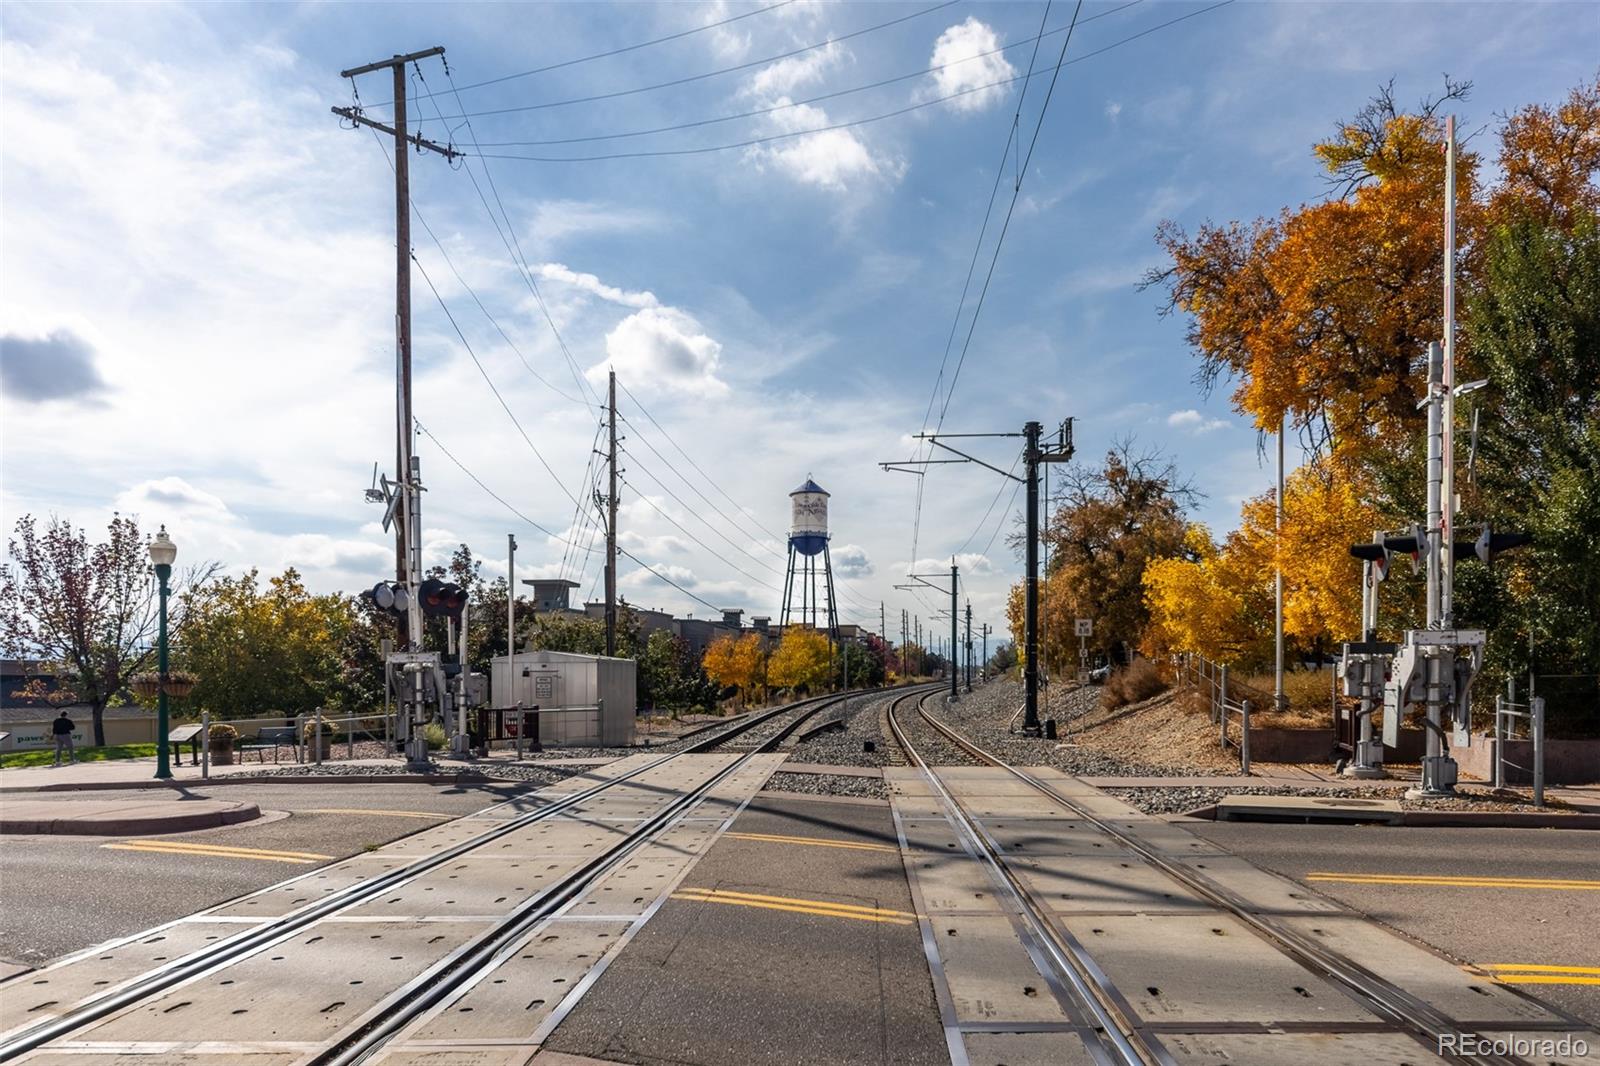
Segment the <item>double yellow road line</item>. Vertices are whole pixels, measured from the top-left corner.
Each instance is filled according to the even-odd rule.
[[[1600,891],[1600,880],[1507,877],[1491,875],[1463,876],[1313,872],[1306,875],[1306,881],[1357,884],[1528,889],[1570,891]]]
[[[201,856],[307,865],[330,860],[335,856],[315,853],[234,847],[170,840],[141,840],[103,844],[103,848],[150,853]]]
[[[725,904],[822,916],[893,924],[910,925],[916,921],[916,914],[881,908],[790,897],[772,896],[717,889],[686,888],[673,893],[672,898],[678,900]]]
[[[1487,972],[1497,981],[1510,984],[1600,985],[1600,967],[1562,966],[1535,964],[1480,964],[1475,968]]]
[[[898,854],[899,848],[880,844],[811,837],[756,833],[730,832],[723,834],[727,838],[758,842],[778,843],[891,853]]]

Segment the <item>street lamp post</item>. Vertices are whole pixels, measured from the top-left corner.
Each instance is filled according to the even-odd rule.
[[[157,750],[156,779],[170,779],[169,753],[166,738],[168,734],[168,697],[167,693],[168,663],[167,607],[172,566],[177,554],[177,547],[163,526],[149,544],[149,552],[159,584],[158,667],[160,686],[158,697]]]

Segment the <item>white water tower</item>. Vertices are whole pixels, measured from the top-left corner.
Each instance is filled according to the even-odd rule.
[[[781,618],[783,626],[789,625],[792,617],[796,623],[818,628],[819,614],[831,638],[836,638],[838,626],[835,594],[829,554],[828,507],[829,493],[809,478],[790,494],[792,516],[787,569]],[[822,588],[818,588],[819,571]],[[822,566],[817,567],[819,554]]]

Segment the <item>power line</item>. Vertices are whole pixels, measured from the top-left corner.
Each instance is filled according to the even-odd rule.
[[[619,553],[625,556],[660,580],[692,599],[716,612],[721,612],[723,609],[690,591],[645,563],[625,548],[619,545],[617,549]]]
[[[576,503],[577,498],[569,491],[534,444],[486,371],[422,264],[413,254],[412,259],[462,343],[465,349],[494,395],[530,449],[562,491]]]
[[[788,6],[796,0],[780,0],[780,2],[668,35],[641,42],[516,73],[500,76],[460,87],[461,91],[467,91],[620,55],[656,45],[681,39]],[[387,107],[392,105],[393,100],[372,106]]]
[[[593,551],[575,545],[566,538],[553,532],[543,525],[523,513],[488,486],[448,450],[437,437],[418,420],[414,420],[416,429],[430,439],[443,455],[456,466],[484,491],[526,524],[549,537],[582,551]]]
[[[996,87],[1022,81],[1033,75],[1021,75],[978,85],[874,115],[796,131],[790,131],[720,144],[687,148],[647,150],[580,156],[554,156],[477,152],[478,158],[550,163],[577,163],[665,157],[683,157],[741,149],[794,138],[874,124]],[[1217,4],[1170,20],[1081,56],[1071,62],[1082,62],[1174,24],[1231,4],[1236,0],[1222,0]]]
[[[1008,484],[1007,480],[1002,480],[993,499],[975,527],[973,531],[956,551],[957,556],[963,553],[981,531]],[[1013,492],[1013,499],[1020,486],[1020,482],[1013,477],[1010,481]],[[1009,469],[1013,475],[1017,465],[1021,460],[1020,452]]]
[[[634,131],[529,141],[489,141],[480,143],[488,147],[531,147],[582,143],[630,138],[702,127],[772,114],[777,112],[824,102],[886,86],[934,74],[957,66],[1003,53],[1066,32],[1066,27],[1059,27],[1012,43],[941,64],[923,67],[910,72],[796,101],[789,101],[743,112]],[[1146,1],[1130,0],[1117,7],[1081,20],[1085,23],[1115,14]],[[992,83],[984,87],[1009,84],[1022,79],[1014,78]]]
[[[511,107],[467,112],[445,117],[449,119],[484,117],[549,109],[620,98],[688,84],[777,62],[898,25],[952,6],[962,0],[944,0],[940,3],[902,16],[781,53],[710,71],[643,86],[584,96]]]
[[[717,557],[728,566],[746,578],[773,591],[779,591],[777,587],[743,569],[725,558],[720,558],[716,552],[678,522],[645,494],[623,478],[623,482],[636,492],[639,498],[698,546]]]

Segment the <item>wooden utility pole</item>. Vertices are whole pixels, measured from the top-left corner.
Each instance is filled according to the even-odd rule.
[[[410,287],[411,259],[408,146],[433,151],[453,160],[459,154],[450,148],[407,133],[406,64],[445,53],[442,46],[428,49],[341,71],[341,76],[350,79],[386,68],[393,72],[393,127],[366,118],[359,107],[333,107],[331,111],[358,126],[365,126],[394,136],[396,256],[396,300],[397,418],[396,482],[401,498],[396,533],[396,579],[411,591],[409,618],[398,620],[399,647],[411,647],[420,639],[420,612],[415,589],[420,577],[420,560],[413,558],[420,549],[414,527],[420,526],[416,480],[413,461],[415,425],[412,412],[412,351]]]
[[[607,533],[605,587],[605,647],[607,656],[616,656],[617,603],[617,532],[618,494],[616,376],[613,369],[609,374],[608,409],[609,443],[608,454],[609,476],[609,491],[607,499]]]

